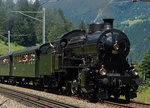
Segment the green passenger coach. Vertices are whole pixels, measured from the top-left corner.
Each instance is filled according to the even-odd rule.
[[[43,83],[45,77],[48,78],[55,72],[59,70],[59,56],[53,51],[57,49],[55,49],[48,43],[37,46],[29,47],[29,48],[22,50],[16,51],[12,53],[1,56],[0,57],[0,77],[1,75],[0,81],[5,82],[5,81],[9,82],[13,79],[14,82],[15,80],[15,83],[19,81],[20,82],[24,81],[25,83],[28,82],[28,84],[31,80],[34,83]]]
[[[55,62],[51,62],[56,58],[52,53],[53,49],[49,44],[45,44],[38,46],[34,46],[26,49],[24,50],[17,51],[13,53],[13,76],[17,76],[32,77],[38,77],[38,78],[45,75],[51,75],[52,72],[54,72],[54,70],[58,68],[58,64],[56,67],[55,64]],[[57,62],[58,62],[58,60],[56,60]],[[59,63],[56,63],[57,64]]]

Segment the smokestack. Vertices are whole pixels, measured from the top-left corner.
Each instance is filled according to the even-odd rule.
[[[113,23],[114,19],[112,18],[105,18],[104,20],[103,18],[104,24],[104,29],[113,29]]]

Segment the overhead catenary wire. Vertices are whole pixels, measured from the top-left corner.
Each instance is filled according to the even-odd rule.
[[[99,17],[100,16],[101,16],[107,7],[111,4],[113,0],[110,0],[105,6],[102,10],[102,12],[100,8],[96,17],[93,22],[96,22]]]
[[[39,6],[43,7],[42,6],[49,2],[54,2],[59,1],[61,0],[48,0],[44,2]]]
[[[100,9],[99,8],[98,13],[96,17],[93,22],[96,22],[99,17],[102,16],[103,13],[108,7],[109,6],[112,4],[122,3],[126,3],[133,2],[131,0],[127,0],[119,1],[115,2],[114,0],[110,0],[104,7],[103,9]]]
[[[34,37],[38,37],[34,35],[13,35],[10,37],[31,37],[29,36]]]

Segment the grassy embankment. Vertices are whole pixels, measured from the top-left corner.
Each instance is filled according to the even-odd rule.
[[[134,20],[127,20],[120,23],[123,24],[129,24],[129,27],[133,26],[134,24],[144,21],[141,19],[138,19]]]
[[[143,92],[138,92],[137,94],[137,98],[134,99],[135,101],[144,102],[150,103],[150,86],[149,88],[142,91]]]
[[[0,40],[0,54],[7,54],[8,52],[8,47],[9,46],[5,45],[4,41]],[[27,48],[19,45],[17,45],[13,43],[11,43],[10,46],[10,52],[16,51],[17,50],[24,49]]]
[[[142,102],[146,102],[150,103],[150,86],[149,88],[142,91],[143,92],[138,92],[137,94],[137,98],[133,99],[136,101]],[[129,27],[133,26],[134,24],[139,23],[143,21],[142,19],[137,19],[133,20],[127,20],[123,22],[120,23],[123,24],[129,24]],[[133,48],[132,47],[130,51],[134,49],[135,48]],[[124,97],[120,97],[123,98],[124,100]],[[149,18],[148,20],[150,20]]]

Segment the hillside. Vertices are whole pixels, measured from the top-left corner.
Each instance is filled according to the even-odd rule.
[[[134,3],[129,0],[112,0],[113,1],[111,4],[110,2],[111,0],[86,0],[76,0],[60,0],[56,2],[50,2],[43,5],[46,9],[46,40],[47,42],[52,41],[58,36],[73,29],[74,29],[74,25],[78,25],[81,21],[83,21],[87,24],[88,24],[92,23],[95,19],[97,15],[98,11],[99,13],[103,12],[97,19],[96,21],[98,22],[102,21],[102,18],[113,18],[115,19],[114,23],[114,27],[123,31],[127,34],[130,40],[131,44],[131,51],[129,57],[130,58],[134,59],[141,60],[141,53],[145,51],[149,48],[150,48],[150,42],[147,38],[150,34],[150,3],[146,2],[138,2]],[[3,35],[9,30],[11,31],[12,35],[15,35],[15,37],[11,37],[11,41],[16,43],[20,45],[29,46],[35,45],[37,43],[41,43],[42,39],[41,34],[42,36],[42,23],[39,22],[32,19],[19,14],[9,14],[11,10],[30,10],[37,11],[41,10],[40,3],[42,3],[46,1],[44,0],[35,0],[37,1],[33,3],[35,4],[29,3],[28,4],[28,0],[17,0],[18,2],[16,4],[9,0],[5,0],[5,3],[4,1],[0,1],[0,34]],[[41,15],[34,15],[32,16],[41,19]],[[18,36],[21,35],[25,35],[27,36],[20,37]],[[109,2],[110,4],[108,5]],[[54,8],[56,9],[51,9]]]
[[[82,20],[87,24],[93,22],[96,17],[98,12],[102,12],[105,7],[105,9],[103,13],[97,20],[98,22],[103,20],[101,19],[105,17],[110,17],[115,19],[114,26],[114,27],[123,31],[127,34],[130,40],[131,44],[131,51],[129,57],[130,58],[140,60],[142,59],[141,55],[143,55],[140,53],[147,51],[148,48],[150,48],[150,42],[147,38],[150,34],[150,3],[148,2],[138,2],[134,3],[129,0],[113,0],[116,1],[112,4],[107,6],[107,4],[111,1],[109,0],[85,0],[77,0],[79,1],[73,0],[60,0],[59,2],[49,3],[46,5],[44,6],[46,7],[50,7],[58,9],[61,8],[63,11],[66,17],[70,19],[75,23],[79,24]],[[40,1],[43,2],[43,0]]]
[[[15,4],[12,0],[0,0],[0,35],[3,35],[4,37],[8,37],[7,36],[8,29],[10,31],[11,35],[11,42],[17,43],[19,45],[28,47],[36,45],[37,43],[40,44],[42,43],[43,29],[43,23],[42,19],[43,19],[41,11],[42,9],[41,5],[39,0],[37,0],[33,3],[34,2],[29,2],[29,0],[17,0]],[[52,41],[57,37],[55,36],[60,36],[60,35],[73,29],[73,25],[72,22],[65,17],[61,9],[55,10],[56,9],[46,8],[45,11],[45,41],[47,42]],[[22,13],[19,12],[22,11]]]
[[[5,45],[4,41],[0,40],[0,55],[3,54],[7,54],[8,52],[8,47],[9,46]],[[23,49],[27,48],[22,46],[12,43],[10,45],[10,50],[11,52],[22,49]]]
[[[150,7],[149,9],[150,3],[148,2],[138,2],[134,3],[129,0],[113,0],[114,2],[107,6],[107,4],[111,1],[109,0],[86,0],[86,3],[85,0],[61,0],[57,2],[48,3],[45,5],[43,5],[47,8],[48,7],[59,9],[60,7],[63,11],[66,17],[71,19],[72,21],[78,23],[82,21],[80,20],[84,20],[84,21],[89,24],[90,23],[96,18],[98,12],[104,10],[102,14],[97,21],[101,21],[101,18],[106,17],[110,17],[114,18],[118,21],[120,22],[129,19],[134,19],[135,17],[139,18],[146,17],[150,17],[149,10],[150,12]],[[42,4],[44,0],[40,0]],[[146,13],[148,14],[145,14]]]

